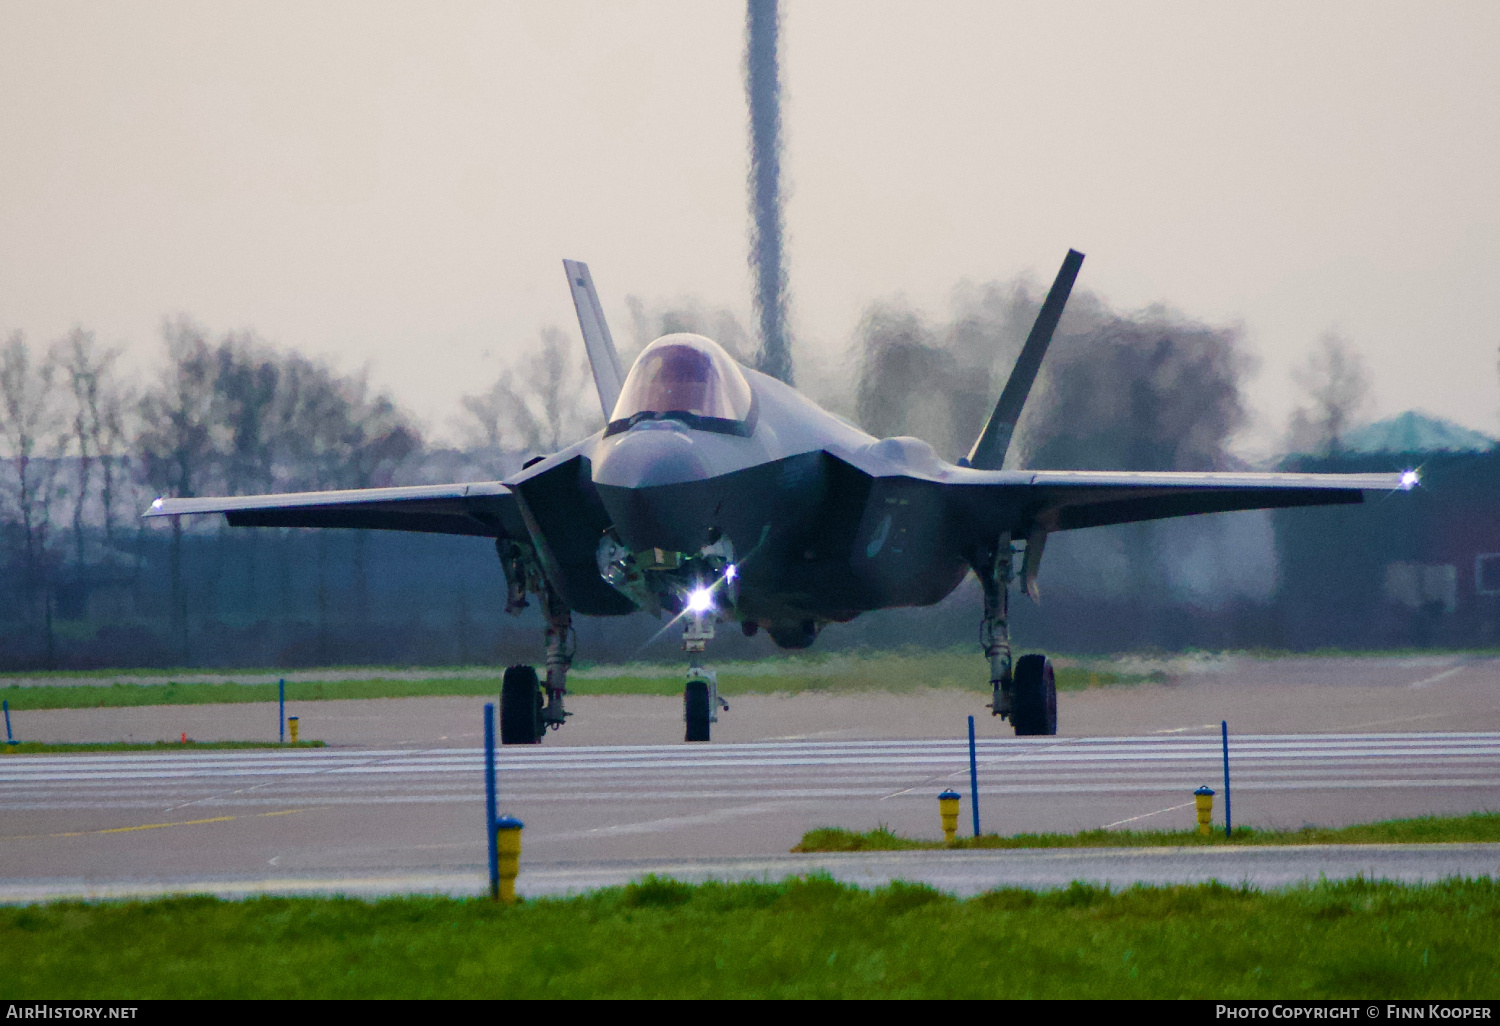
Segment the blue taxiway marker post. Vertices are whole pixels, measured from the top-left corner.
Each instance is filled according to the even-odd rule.
[[[974,716],[970,715],[968,719],[969,760],[971,791],[971,805],[973,832],[974,837],[978,838],[980,834],[980,824],[977,779],[977,760]]]
[[[486,794],[486,831],[488,846],[488,856],[490,895],[493,900],[499,900],[500,896],[497,826],[497,796],[495,762],[495,740],[494,703],[486,703],[484,707],[484,763]]]
[[[3,706],[6,731],[6,738],[7,744],[16,744],[12,734],[10,717],[8,705],[8,700],[0,700],[0,706]]]
[[[1225,811],[1225,834],[1226,840],[1230,838],[1232,827],[1230,788],[1229,754],[1228,747],[1227,720],[1223,720],[1221,724],[1223,749],[1224,783]]]
[[[286,727],[285,706],[285,679],[280,679],[278,686],[278,699],[279,713],[278,717],[279,727],[279,743],[285,743],[285,731]]]

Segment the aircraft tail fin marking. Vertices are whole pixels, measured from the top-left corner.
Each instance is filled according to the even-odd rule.
[[[564,259],[564,265],[603,412],[606,420],[612,415],[623,385],[624,375],[587,263]]]
[[[1084,259],[1084,254],[1070,249],[1038,315],[994,410],[966,460],[968,465],[978,469],[1000,470],[1027,397],[1036,377]]]

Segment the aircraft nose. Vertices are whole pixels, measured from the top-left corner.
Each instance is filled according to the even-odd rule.
[[[646,422],[632,428],[618,437],[612,448],[593,468],[593,479],[597,484],[625,488],[640,488],[667,485],[702,479],[707,475],[707,465],[690,435],[670,422]]]

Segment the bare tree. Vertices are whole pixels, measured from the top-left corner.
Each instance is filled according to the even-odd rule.
[[[370,395],[366,378],[362,373],[359,377],[345,379],[343,385],[349,400],[349,422],[344,441],[347,458],[344,464],[344,480],[352,487],[373,487],[389,485],[396,470],[401,463],[421,449],[422,441],[419,432],[386,392]]]
[[[463,411],[467,416],[459,422],[465,445],[470,448],[499,449],[510,436],[510,423],[515,411],[522,408],[523,404],[513,384],[511,371],[504,371],[486,392],[461,397],[460,402]]]
[[[371,394],[365,374],[341,376],[325,365],[294,354],[282,363],[275,403],[268,419],[277,486],[295,489],[372,487],[389,483],[396,466],[421,449],[420,433],[387,393]]]
[[[569,355],[577,346],[558,328],[543,329],[538,350],[524,356],[519,370],[503,370],[489,390],[460,400],[467,418],[460,423],[469,441],[498,446],[502,440],[534,453],[551,453],[603,426],[593,395],[593,385],[586,358],[573,359]]]
[[[290,490],[369,487],[389,484],[399,464],[421,449],[421,437],[409,418],[386,392],[371,394],[366,375],[341,376],[325,365],[294,354],[281,363],[275,402],[267,418],[277,485]],[[355,614],[361,622],[368,618],[367,558],[365,532],[355,532],[353,566]],[[326,576],[327,532],[318,533],[318,594],[320,654],[326,658],[328,610]]]
[[[39,599],[43,608],[47,666],[55,664],[51,585],[52,571],[50,546],[55,480],[65,439],[56,393],[56,365],[50,356],[36,361],[21,332],[14,332],[0,348],[0,428],[12,474],[10,504],[20,528],[22,540],[22,573],[29,615],[34,615]]]
[[[113,543],[116,524],[115,510],[121,483],[129,485],[133,479],[129,469],[131,413],[136,404],[131,395],[118,379],[112,375],[101,384],[96,447],[100,464],[100,504],[106,546]]]
[[[156,382],[147,389],[139,402],[140,430],[136,445],[144,463],[147,479],[161,494],[192,498],[207,485],[215,463],[216,435],[221,433],[215,421],[217,360],[201,327],[184,316],[164,321],[162,333],[167,359]]]
[[[1291,415],[1288,431],[1288,443],[1291,451],[1329,455],[1338,453],[1349,430],[1368,403],[1369,385],[1364,360],[1346,337],[1331,329],[1321,337],[1318,345],[1303,364],[1292,372],[1293,379],[1302,391],[1304,400]]]
[[[250,332],[230,332],[214,348],[216,367],[213,380],[214,398],[214,419],[222,429],[221,449],[216,454],[219,475],[231,494],[265,492],[273,488],[274,468],[272,424],[281,370],[277,356]]]
[[[168,359],[156,382],[146,390],[139,403],[140,432],[136,444],[148,482],[161,494],[191,498],[208,485],[215,457],[215,381],[217,363],[202,328],[184,316],[164,320],[162,333]],[[182,526],[180,517],[173,517],[170,568],[173,615],[184,661],[188,661],[187,606],[182,577]]]
[[[84,565],[85,519],[88,504],[93,493],[93,479],[96,461],[100,466],[102,491],[113,501],[113,480],[104,449],[105,436],[114,430],[107,422],[118,403],[112,370],[120,354],[117,348],[101,348],[92,332],[76,327],[55,345],[52,359],[62,372],[68,387],[69,445],[76,460],[72,518],[75,561],[80,568]],[[105,515],[107,531],[109,514]]]
[[[527,389],[524,398],[530,411],[530,420],[537,428],[530,447],[539,451],[553,452],[585,433],[585,424],[591,419],[586,416],[584,403],[590,383],[586,361],[568,357],[574,347],[561,331],[555,328],[546,328],[541,333],[541,352],[528,361],[523,378]]]

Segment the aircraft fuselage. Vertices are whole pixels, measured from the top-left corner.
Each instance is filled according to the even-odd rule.
[[[625,614],[644,607],[605,582],[597,560],[599,539],[609,531],[641,564],[668,612],[689,582],[723,571],[699,560],[705,549],[723,552],[736,569],[722,590],[733,618],[774,629],[779,639],[789,637],[788,625],[847,620],[863,611],[890,606],[929,604],[941,600],[960,583],[968,566],[956,539],[932,527],[944,521],[939,487],[901,474],[913,462],[950,470],[918,439],[876,440],[767,375],[744,371],[755,398],[750,430],[743,434],[701,429],[680,418],[649,419],[613,432],[601,432],[506,481],[516,492],[545,572],[575,611],[595,615]]]

